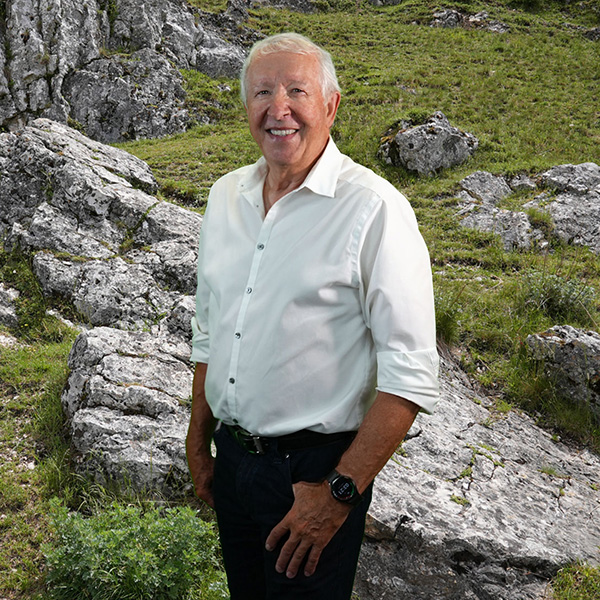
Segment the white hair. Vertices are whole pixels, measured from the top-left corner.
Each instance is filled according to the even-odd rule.
[[[323,97],[327,98],[335,92],[341,92],[333,62],[330,54],[306,37],[296,33],[289,32],[274,35],[259,41],[254,44],[243,64],[240,75],[240,95],[245,106],[247,102],[247,83],[248,69],[255,58],[277,52],[288,52],[296,54],[311,55],[317,58],[320,68],[320,78]]]

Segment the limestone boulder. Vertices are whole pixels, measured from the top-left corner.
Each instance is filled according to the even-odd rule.
[[[600,253],[600,165],[590,163],[559,165],[538,176],[537,181],[527,176],[514,177],[509,182],[504,177],[482,172],[473,173],[460,182],[461,190],[457,194],[459,209],[457,214],[463,226],[496,233],[501,237],[506,250],[546,247],[550,241],[548,228],[543,229],[529,218],[528,211],[534,209],[549,217],[551,224],[551,234],[570,244],[585,246],[595,253]],[[524,211],[512,211],[496,206],[514,191],[534,190],[541,190],[534,199],[524,204]]]
[[[549,579],[563,566],[577,560],[600,564],[600,522],[596,517],[600,508],[600,457],[585,450],[575,451],[536,426],[532,419],[516,411],[498,412],[491,401],[477,391],[447,357],[442,357],[441,400],[433,416],[419,415],[401,449],[390,460],[376,480],[373,502],[369,512],[367,534],[362,550],[356,590],[360,598],[384,600],[410,599],[479,600],[542,600],[548,590]]]
[[[100,483],[114,482],[137,491],[143,490],[169,497],[189,493],[191,486],[185,454],[184,440],[189,420],[192,376],[189,360],[190,345],[167,333],[128,332],[117,329],[99,327],[78,335],[69,357],[70,376],[62,396],[62,403],[67,417],[78,469]]]
[[[515,188],[511,188],[504,177],[481,171],[477,171],[465,178],[459,183],[461,190],[457,195],[460,200],[460,209],[457,214],[461,220],[461,226],[494,233],[501,237],[505,250],[528,249],[533,246],[542,247],[548,244],[543,232],[534,226],[525,212],[521,211],[512,211],[496,206],[506,197],[525,186],[529,187],[531,180],[520,178],[514,180]]]
[[[185,95],[182,76],[165,57],[154,50],[144,48],[127,57],[99,58],[91,61],[65,78],[63,89],[64,98],[71,108],[69,117],[91,138],[108,143],[130,139],[153,138],[184,131],[189,121],[189,114],[184,105]]]
[[[567,243],[586,246],[595,253],[600,253],[600,166],[592,162],[578,165],[569,164],[557,166],[542,174],[542,182],[547,189],[557,192],[554,198],[543,197],[533,204],[543,207],[551,216],[555,226],[555,233]]]
[[[425,123],[414,126],[410,121],[401,121],[398,125],[391,128],[384,136],[377,155],[387,163],[426,175],[431,175],[442,169],[456,166],[463,163],[470,158],[478,146],[478,140],[471,134],[461,131],[455,127],[451,126],[445,115],[438,111],[431,116]]]
[[[585,331],[566,325],[553,327],[542,333],[530,335],[526,338],[526,343],[532,358],[542,363],[545,374],[555,382],[557,389],[563,396],[571,399],[573,403],[590,407],[600,423],[600,335],[594,331]]]
[[[46,295],[62,297],[74,305],[83,321],[93,326],[115,326],[127,329],[152,328],[179,305],[184,296],[194,294],[197,242],[202,220],[199,214],[157,199],[149,193],[156,190],[156,183],[147,165],[127,153],[91,140],[71,128],[51,121],[39,119],[21,133],[0,135],[0,230],[4,234],[5,249],[17,248],[34,253],[33,268]]]
[[[0,327],[11,329],[18,327],[18,318],[16,310],[16,302],[20,295],[18,291],[5,285],[4,283],[0,281]]]
[[[510,27],[506,23],[490,18],[489,14],[485,11],[470,15],[454,9],[441,9],[434,13],[430,26],[432,27],[455,28],[460,27],[469,29],[473,28],[478,29],[483,29],[493,33],[506,33],[510,31]]]
[[[188,121],[179,69],[197,69],[211,76],[236,77],[245,55],[241,23],[231,19],[222,19],[217,27],[209,14],[191,6],[184,0],[112,0],[108,3],[101,0],[6,0],[0,13],[0,126],[16,130],[38,116],[62,122],[75,121],[96,139],[112,142],[146,136],[158,136],[181,131]]]

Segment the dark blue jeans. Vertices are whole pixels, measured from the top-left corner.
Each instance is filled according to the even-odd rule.
[[[281,452],[275,447],[269,449],[265,455],[250,454],[237,444],[226,427],[222,427],[214,434],[217,453],[214,480],[214,496],[220,537],[231,600],[350,600],[364,529],[366,514],[371,498],[372,486],[365,492],[363,502],[353,509],[346,521],[322,553],[316,572],[310,577],[306,577],[301,568],[295,578],[289,579],[275,570],[275,564],[284,539],[279,547],[270,553],[265,550],[265,542],[271,530],[287,513],[294,502],[292,484],[300,481],[319,482],[335,467],[351,440],[342,441],[315,448]]]

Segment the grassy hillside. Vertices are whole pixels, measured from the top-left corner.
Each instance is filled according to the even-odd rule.
[[[411,200],[432,255],[437,299],[439,336],[459,356],[463,366],[495,395],[504,411],[513,403],[539,415],[541,423],[600,449],[600,434],[589,414],[556,398],[552,386],[521,353],[524,337],[558,323],[599,330],[600,262],[595,254],[554,241],[549,251],[505,252],[497,236],[462,229],[455,218],[457,182],[477,169],[508,175],[523,173],[536,175],[560,163],[600,162],[600,43],[588,40],[582,33],[600,23],[600,8],[595,2],[457,2],[444,5],[470,15],[486,10],[490,19],[506,23],[511,30],[503,35],[476,28],[447,29],[428,26],[440,5],[424,0],[408,0],[393,7],[376,8],[365,2],[335,2],[334,7],[309,15],[271,9],[251,12],[249,26],[267,34],[288,30],[304,33],[332,52],[344,94],[332,135],[342,151],[395,183]],[[166,197],[201,210],[211,183],[219,176],[258,157],[258,151],[247,130],[236,81],[213,81],[195,73],[186,73],[191,108],[210,113],[214,122],[169,139],[129,143],[122,147],[150,163],[160,180]],[[381,135],[400,117],[428,115],[437,110],[444,112],[452,124],[477,136],[481,145],[470,162],[432,177],[420,177],[382,163],[376,155]],[[515,210],[534,196],[514,193],[504,204]]]
[[[412,201],[431,253],[437,302],[439,336],[466,369],[496,398],[498,413],[523,406],[556,434],[600,450],[600,429],[587,412],[571,407],[554,394],[553,386],[525,358],[521,350],[526,335],[565,322],[600,331],[600,259],[586,250],[554,242],[546,252],[505,252],[495,236],[461,229],[455,219],[457,182],[477,169],[499,174],[538,173],[557,164],[600,161],[600,43],[585,39],[583,30],[600,26],[600,8],[597,1],[499,0],[493,3],[456,0],[441,5],[472,15],[482,10],[510,26],[510,33],[498,34],[480,30],[430,28],[429,23],[440,4],[429,0],[406,0],[397,6],[377,8],[362,0],[321,0],[321,11],[308,15],[270,9],[252,10],[247,26],[267,34],[287,30],[303,32],[332,52],[344,94],[333,135],[341,150],[390,180]],[[62,436],[59,395],[66,376],[66,357],[74,334],[43,314],[45,302],[31,277],[27,261],[0,254],[0,279],[22,290],[29,301],[20,308],[26,318],[18,334],[24,345],[12,350],[0,349],[0,599],[43,598],[42,542],[49,538],[48,499],[57,494],[73,508],[99,506],[114,498],[105,491],[88,488],[69,471],[67,442]],[[168,139],[134,142],[122,147],[151,164],[161,184],[162,196],[201,211],[210,185],[220,175],[259,156],[247,129],[236,80],[214,81],[195,72],[185,72],[190,109],[211,116],[213,122]],[[430,114],[441,109],[452,124],[477,136],[481,144],[471,162],[427,179],[384,165],[375,157],[380,137],[397,118]],[[578,566],[559,575],[556,598],[589,600],[599,593],[599,572]],[[223,11],[225,2],[194,0],[204,10]],[[515,194],[506,204],[515,209],[531,198]]]

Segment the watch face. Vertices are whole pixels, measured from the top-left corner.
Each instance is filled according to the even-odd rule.
[[[332,488],[333,493],[336,498],[341,501],[346,501],[352,498],[355,494],[356,490],[353,481],[349,478],[341,476],[334,480]]]

